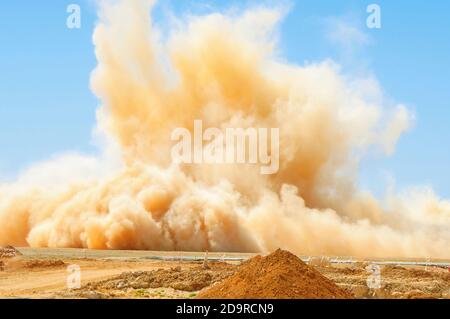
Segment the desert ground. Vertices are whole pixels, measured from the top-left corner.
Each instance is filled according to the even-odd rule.
[[[45,249],[17,248],[17,253],[0,257],[0,298],[67,298],[71,299],[152,298],[194,298],[204,296],[204,291],[224,281],[244,266],[256,254],[218,253],[207,253],[131,251],[100,251],[77,249]],[[363,260],[350,257],[321,257],[299,256],[307,265],[344,290],[350,292],[354,298],[433,298],[450,299],[450,280],[449,261],[441,260],[403,260],[392,258]],[[68,283],[74,266],[79,270],[81,287],[69,287]],[[368,269],[368,265],[378,265],[372,270]],[[380,272],[377,278],[377,268]]]

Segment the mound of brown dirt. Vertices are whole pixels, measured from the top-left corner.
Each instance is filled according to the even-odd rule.
[[[224,266],[212,267],[208,271],[200,267],[195,268],[181,269],[180,267],[169,269],[161,269],[154,271],[127,272],[113,278],[98,282],[87,284],[83,289],[94,290],[125,290],[130,288],[135,289],[162,288],[171,288],[184,291],[198,291],[233,274],[234,267],[230,265],[229,267]]]
[[[416,269],[412,268],[408,269],[399,266],[395,266],[387,265],[382,270],[382,275],[389,276],[395,278],[402,278],[409,277],[415,281],[426,279],[441,279],[445,281],[450,282],[450,272],[445,272],[441,270],[435,270],[429,269],[428,271],[423,269]]]
[[[234,275],[200,293],[196,298],[205,299],[316,299],[340,299],[353,298],[352,294],[346,290],[339,287],[322,275],[312,267],[307,265],[294,255],[286,251],[279,250],[266,257],[256,256],[241,266]]]
[[[5,258],[11,258],[22,255],[17,249],[11,246],[7,246],[0,248],[0,259]]]
[[[17,258],[12,258],[6,261],[4,264],[3,270],[12,271],[25,270],[36,271],[52,269],[61,268],[66,267],[66,263],[61,260],[48,259],[43,260],[37,259],[27,260],[19,257]]]
[[[53,268],[57,268],[64,267],[67,265],[61,260],[30,260],[23,262],[22,266],[24,267],[22,268],[33,269],[37,269],[46,268],[44,269]]]

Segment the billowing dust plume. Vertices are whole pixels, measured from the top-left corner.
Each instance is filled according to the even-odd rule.
[[[393,152],[397,139],[410,126],[411,116],[404,106],[387,106],[374,80],[349,80],[341,74],[337,65],[330,61],[302,66],[293,65],[283,61],[277,48],[277,25],[283,13],[278,9],[257,8],[238,14],[212,14],[173,20],[169,31],[157,29],[150,16],[152,5],[149,1],[102,1],[99,11],[100,19],[94,35],[98,66],[92,76],[92,88],[103,104],[98,113],[98,128],[109,145],[99,158],[68,155],[35,166],[20,176],[16,183],[0,185],[0,244],[25,245],[36,247],[85,247],[99,249],[130,249],[216,251],[268,251],[280,247],[301,254],[322,254],[368,256],[450,257],[450,202],[439,200],[431,190],[417,190],[404,195],[389,194],[383,204],[356,186],[358,164],[365,151],[375,147],[387,153]],[[178,127],[192,128],[195,119],[202,119],[205,127],[246,127],[280,128],[280,171],[272,176],[260,175],[258,167],[250,165],[173,165],[171,159],[171,131]]]

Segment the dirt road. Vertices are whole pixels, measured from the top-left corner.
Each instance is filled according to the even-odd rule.
[[[85,260],[75,259],[65,259],[64,264],[55,267],[41,266],[29,266],[21,262],[12,263],[2,272],[0,272],[0,297],[31,298],[51,297],[56,292],[66,289],[68,276],[69,276],[68,267],[71,265],[79,265],[81,272],[81,283],[83,284],[108,278],[125,272],[136,271],[148,271],[170,267],[166,264],[154,261],[139,262],[129,261],[106,261],[89,259]]]

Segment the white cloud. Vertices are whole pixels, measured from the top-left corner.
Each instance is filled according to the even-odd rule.
[[[321,20],[325,40],[329,43],[330,56],[347,71],[347,73],[359,76],[366,76],[372,73],[371,68],[370,53],[368,48],[373,42],[371,35],[367,32],[365,20],[360,15],[350,13],[342,16],[332,16]]]
[[[346,51],[351,52],[364,46],[370,44],[370,39],[369,35],[362,30],[358,24],[356,19],[348,16],[342,17],[336,17],[328,18],[326,22],[326,27],[327,37],[330,42],[338,46]]]

